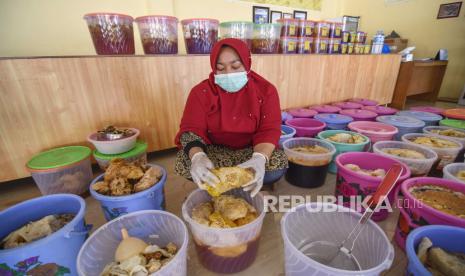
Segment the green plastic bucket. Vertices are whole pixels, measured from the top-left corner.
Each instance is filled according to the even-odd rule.
[[[465,120],[449,119],[444,119],[439,122],[440,127],[441,126],[445,126],[457,128],[461,129],[465,129]]]

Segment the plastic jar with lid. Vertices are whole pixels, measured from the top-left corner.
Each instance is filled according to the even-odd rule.
[[[264,24],[254,24],[253,27],[252,52],[252,53],[257,54],[273,54],[278,53],[280,41],[281,24],[277,23],[266,23]]]
[[[315,23],[314,21],[306,20],[299,20],[298,34],[296,34],[300,37],[312,37],[315,31]]]
[[[290,54],[297,53],[297,48],[298,38],[296,37],[281,37],[280,42],[279,53],[286,54]]]
[[[348,52],[347,53],[348,49],[348,43],[341,43],[340,47],[341,51],[340,50],[341,54],[347,54]]]
[[[218,37],[218,30],[219,20],[214,19],[195,18],[197,19],[186,19],[181,21],[181,26],[182,24],[186,50],[188,54],[209,54],[213,46],[217,41]]]
[[[176,17],[166,16],[143,16],[135,19],[138,27],[143,48],[145,54],[178,54],[178,34],[177,30],[178,26],[178,20]]]
[[[339,38],[331,38],[330,40],[329,38],[328,53],[331,54],[337,54],[341,53],[341,39]]]
[[[366,54],[370,54],[371,52],[371,45],[369,44],[365,44],[364,47],[364,52],[362,53]]]
[[[230,22],[223,22],[219,25],[220,27],[220,35],[221,39],[226,38],[235,38],[244,41],[248,46],[250,50],[252,47],[253,27],[253,23],[244,21],[232,21]]]
[[[364,44],[359,43],[355,43],[354,46],[354,54],[363,54],[364,52]]]
[[[363,43],[363,45],[366,41],[367,33],[365,32],[359,31],[356,33],[355,42],[358,43]]]
[[[329,41],[328,38],[324,38],[318,37],[314,39],[314,48],[313,53],[320,54],[326,54],[328,51],[328,45]]]
[[[349,42],[351,43],[355,43],[356,39],[356,35],[357,33],[353,31],[354,32],[349,32]]]
[[[330,31],[330,25],[328,22],[322,21],[318,21],[320,22],[316,22],[315,27],[315,36],[318,37],[325,37],[325,38],[329,37]]]
[[[299,24],[299,20],[297,19],[282,18],[284,19],[279,19],[278,22],[282,24],[281,31],[281,37],[290,37],[297,36],[298,32]]]
[[[347,54],[353,54],[354,52],[354,43],[347,43]]]
[[[341,38],[342,36],[342,30],[343,24],[338,22],[331,22],[330,25],[330,37],[333,38]]]
[[[302,54],[308,54],[312,53],[314,39],[311,37],[300,37],[298,38],[297,53]]]
[[[341,34],[342,43],[348,43],[349,41],[350,36],[350,32],[348,31],[342,31]]]

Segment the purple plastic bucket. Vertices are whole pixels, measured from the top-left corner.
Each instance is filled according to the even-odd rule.
[[[356,122],[352,122],[348,124],[348,128],[353,131],[360,133],[370,138],[372,144],[373,144],[379,141],[388,141],[393,140],[394,135],[398,132],[397,128],[391,125],[386,124],[377,122],[367,121],[358,121]]]
[[[295,118],[311,118],[318,113],[317,111],[310,109],[303,108],[300,108],[296,109],[291,109],[287,111],[289,114]]]
[[[341,112],[341,108],[333,105],[315,105],[317,106],[313,106],[309,107],[309,108],[314,110],[318,112],[319,114],[324,113],[322,114],[333,113],[339,113],[340,110]]]
[[[368,110],[376,113],[379,115],[393,115],[397,113],[398,111],[397,109],[389,107],[381,106],[365,106],[361,109],[366,110]]]
[[[412,107],[408,110],[420,111],[434,113],[440,115],[444,112],[444,109],[436,107],[428,106],[415,106],[417,107]]]
[[[361,196],[363,200],[368,195],[373,195],[383,179],[381,178],[360,174],[354,171],[348,169],[343,165],[350,164],[354,164],[359,166],[360,168],[372,170],[377,169],[383,169],[387,172],[393,164],[400,164],[403,169],[401,176],[388,196],[390,204],[393,205],[396,187],[397,186],[410,176],[410,169],[404,164],[392,158],[374,153],[362,152],[349,152],[338,155],[335,160],[337,168],[337,174],[335,196],[342,196],[343,200],[342,205],[350,208],[350,204],[349,200],[350,196]],[[373,214],[372,219],[375,221],[380,221],[386,219],[389,213],[387,209],[381,209]]]
[[[357,103],[351,102],[337,102],[335,103],[331,104],[335,106],[336,106],[342,109],[359,109],[363,107],[363,105]]]
[[[345,109],[338,112],[342,115],[344,115],[352,117],[354,120],[355,121],[375,121],[375,120],[378,115],[377,113],[371,111],[359,109]]]
[[[315,119],[305,118],[296,118],[285,121],[285,124],[295,129],[296,133],[295,137],[313,137],[315,136],[326,127],[326,124],[320,121]]]
[[[353,98],[355,99],[351,99],[350,102],[352,102],[364,105],[365,106],[377,106],[378,104],[378,102],[374,100],[358,98]]]
[[[394,237],[394,239],[398,245],[402,250],[405,250],[405,244],[408,234],[412,231],[420,226],[414,223],[410,217],[407,213],[403,208],[399,206],[399,218],[396,227]],[[402,199],[398,199],[396,194],[396,197],[395,202],[398,202]]]

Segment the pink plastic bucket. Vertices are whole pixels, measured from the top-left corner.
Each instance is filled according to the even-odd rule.
[[[406,239],[409,233],[420,226],[420,225],[415,224],[407,213],[403,208],[399,207],[399,217],[398,222],[396,226],[394,237],[394,239],[398,245],[402,250],[405,250],[405,245]],[[399,202],[399,198],[398,200],[396,196],[396,202]]]
[[[359,109],[363,107],[363,105],[361,104],[356,103],[352,102],[337,102],[332,104],[332,105],[336,106],[342,109]]]
[[[289,114],[296,118],[311,118],[318,113],[317,111],[310,109],[302,108],[299,108],[295,109],[291,109],[287,111]]]
[[[372,111],[360,109],[344,109],[339,112],[340,114],[352,117],[354,120],[355,121],[375,121],[375,120],[378,115],[378,114]]]
[[[296,133],[295,137],[313,137],[321,131],[326,127],[325,123],[315,119],[303,118],[294,118],[286,121],[285,124],[296,129]]]
[[[368,195],[373,195],[377,188],[381,182],[382,178],[364,175],[353,171],[346,168],[344,165],[349,164],[354,164],[364,169],[374,170],[375,169],[383,169],[387,172],[392,165],[396,163],[401,165],[403,167],[403,171],[399,179],[396,183],[397,186],[410,176],[410,169],[404,164],[396,160],[379,154],[364,152],[349,152],[338,155],[335,160],[337,168],[337,174],[335,196],[342,196],[343,200],[342,205],[350,208],[349,196],[360,196],[364,199]],[[387,209],[381,209],[373,214],[372,219],[376,221],[380,221],[386,219],[389,213]],[[391,206],[394,201],[396,186],[389,194],[388,197]]]
[[[386,141],[393,140],[394,135],[397,134],[398,130],[397,128],[391,125],[386,124],[377,122],[365,121],[357,121],[355,122],[351,122],[348,126],[350,130],[360,133],[370,138],[370,139],[373,144],[379,141]]]

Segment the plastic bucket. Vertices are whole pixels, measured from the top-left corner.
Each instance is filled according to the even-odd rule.
[[[218,39],[218,29],[219,21],[215,19],[197,18],[193,19],[186,19],[181,21],[181,23],[183,30],[185,44],[186,50],[188,54],[209,54],[214,45]]]
[[[281,118],[283,123],[284,123],[288,120],[293,118],[293,116],[288,113],[289,112],[283,111],[281,113]]]
[[[282,125],[281,127],[281,131],[287,134],[281,134],[279,142],[280,147],[282,148],[282,146],[283,142],[291,138],[296,134],[296,130],[290,126]]]
[[[337,102],[335,103],[331,104],[335,106],[336,106],[342,109],[359,109],[363,107],[363,105],[358,103],[352,102]]]
[[[142,239],[149,244],[155,244],[162,247],[171,242],[177,245],[178,251],[172,260],[171,260],[157,272],[152,275],[163,276],[186,275],[187,263],[188,232],[186,227],[182,220],[174,215],[165,211],[153,210],[145,210],[136,212],[122,216],[102,226],[93,233],[82,247],[77,258],[77,266],[78,274],[82,276],[98,276],[107,264],[114,261],[114,254],[121,240],[121,228],[126,228],[131,236],[137,237]]]
[[[291,109],[287,112],[295,118],[311,118],[315,116],[318,112],[312,109],[300,108],[296,108],[298,109]]]
[[[450,252],[454,252],[465,253],[465,247],[462,242],[456,242],[465,240],[465,229],[451,226],[438,225],[436,226],[426,226],[412,231],[408,237],[406,243],[406,252],[408,259],[407,273],[410,275],[429,275],[431,274],[422,264],[416,254],[417,248],[423,237],[427,237],[432,241],[433,245]]]
[[[260,192],[252,199],[249,193],[245,192],[241,189],[235,189],[225,194],[231,194],[244,199],[254,206],[259,215],[254,221],[243,226],[232,228],[213,228],[198,223],[191,218],[192,209],[202,203],[211,201],[211,196],[204,190],[197,189],[191,193],[182,205],[182,214],[184,219],[188,224],[192,233],[200,263],[208,269],[216,273],[236,273],[245,269],[253,263],[257,255],[260,236],[262,226],[265,215],[264,208],[264,199]]]
[[[326,127],[326,124],[318,120],[306,118],[294,118],[286,121],[285,124],[289,126],[294,128],[296,131],[296,137],[313,137],[316,135]]]
[[[419,228],[420,226],[414,223],[412,219],[403,208],[399,206],[399,216],[394,235],[393,239],[402,250],[405,250],[405,242],[409,233],[415,229]],[[401,202],[400,199],[399,200],[396,196],[396,202]]]
[[[376,106],[378,105],[378,101],[368,99],[358,98],[355,98],[350,100],[350,102],[352,102],[364,105],[365,106]]]
[[[93,155],[99,166],[104,172],[107,169],[112,159],[119,158],[123,159],[127,162],[137,162],[141,164],[147,164],[147,152],[146,154],[147,147],[147,143],[142,141],[137,141],[135,147],[131,150],[127,152],[120,154],[109,155],[101,153],[94,149]]]
[[[372,111],[361,109],[344,109],[339,112],[340,114],[352,117],[354,120],[355,121],[375,121],[375,120],[378,115],[378,114]]]
[[[178,24],[178,20],[176,17],[166,16],[158,16],[144,16],[134,19],[137,23],[143,48],[145,54],[178,54],[178,34],[177,30]]]
[[[465,186],[465,180],[461,179],[457,177],[457,173],[461,171],[465,171],[465,163],[453,163],[446,165],[443,169],[443,178],[446,179],[454,180],[454,181],[463,183]]]
[[[394,163],[401,164],[403,171],[399,179],[395,185],[397,186],[409,177],[411,173],[408,166],[392,158],[374,153],[362,152],[349,152],[338,155],[335,160],[337,167],[337,171],[336,188],[335,193],[336,197],[342,196],[343,202],[337,202],[345,206],[350,206],[350,196],[361,196],[362,200],[369,195],[373,195],[380,184],[382,180],[382,178],[360,174],[345,167],[346,164],[354,164],[359,166],[360,168],[372,170],[377,169],[383,169],[387,172]],[[387,209],[381,209],[373,214],[372,219],[376,221],[380,221],[386,219],[389,213]],[[388,197],[391,206],[394,202],[395,192],[396,186],[389,194]]]
[[[342,109],[338,107],[333,105],[315,105],[317,106],[312,106],[308,108],[315,110],[320,114],[328,114],[326,113],[333,114],[338,113]]]
[[[422,129],[425,125],[425,122],[416,118],[407,116],[389,115],[379,116],[375,119],[379,122],[392,125],[398,129],[398,133],[394,136],[396,140],[401,140],[402,135],[409,133],[421,133]]]
[[[465,146],[465,138],[454,137],[452,136],[443,135],[433,132],[436,130],[447,130],[452,129],[462,133],[465,134],[465,130],[453,128],[452,127],[440,126],[429,126],[424,128],[423,127],[423,132],[430,135],[435,136],[442,138],[455,140],[456,141],[460,143],[464,146]]]
[[[397,112],[397,115],[403,116],[407,116],[415,118],[424,121],[426,126],[433,126],[438,125],[439,121],[443,119],[442,116],[435,113],[427,112],[423,111],[407,110],[403,110],[405,111],[401,111]]]
[[[325,123],[326,123],[326,128],[330,130],[343,130],[347,129],[347,125],[354,120],[352,117],[344,115],[328,113],[324,113],[326,114],[318,114],[314,116],[314,118]]]
[[[103,211],[106,220],[109,221],[123,215],[137,211],[144,210],[164,210],[165,206],[164,188],[167,176],[166,170],[160,166],[152,164],[147,164],[153,167],[157,167],[161,169],[163,173],[162,178],[153,186],[146,190],[134,194],[123,196],[109,196],[100,194],[93,190],[92,187],[96,182],[103,180],[104,174],[100,175],[92,181],[90,191],[91,195],[99,202]]]
[[[444,109],[436,107],[430,106],[417,106],[409,108],[410,110],[419,111],[434,113],[440,115],[443,113]]]
[[[364,135],[371,139],[371,143],[375,143],[379,141],[386,141],[393,140],[394,135],[398,133],[398,129],[396,127],[386,124],[377,122],[363,121],[353,122],[348,124],[348,128],[353,131]]]
[[[370,142],[369,138],[365,136],[358,133],[348,131],[338,130],[329,130],[318,133],[318,138],[322,139],[329,142],[334,145],[336,149],[336,153],[335,153],[331,162],[329,166],[329,172],[333,173],[337,173],[337,167],[334,161],[337,156],[342,153],[349,152],[361,152],[365,150]],[[338,133],[345,133],[353,135],[358,135],[362,136],[365,140],[363,143],[355,144],[340,143],[332,141],[325,139]]]
[[[438,158],[438,156],[433,150],[416,145],[404,142],[396,141],[381,141],[373,144],[373,152],[379,154],[390,157],[399,161],[405,164],[410,168],[412,177],[417,176],[423,176],[427,175]],[[427,158],[423,159],[417,159],[401,157],[389,154],[382,150],[387,148],[407,149],[416,151],[422,153]]]
[[[439,122],[440,127],[441,126],[447,126],[461,129],[465,129],[465,120],[448,119],[444,119]]]
[[[398,112],[398,110],[390,107],[380,106],[365,106],[361,109],[366,110],[368,110],[376,113],[379,115],[393,115]]]
[[[333,268],[319,263],[308,257],[300,250],[305,244],[313,241],[322,240],[337,242],[341,242],[346,238],[350,231],[357,223],[361,215],[347,208],[335,204],[316,202],[299,205],[295,207],[285,214],[281,220],[281,233],[284,241],[285,273],[288,276],[299,276],[316,275],[320,276],[339,275],[380,275],[382,271],[389,269],[394,259],[394,249],[383,230],[375,223],[369,220],[356,242],[352,252],[361,265],[362,271],[350,271]]]
[[[53,274],[56,275],[76,275],[76,260],[78,253],[86,238],[91,227],[85,224],[84,219],[86,205],[83,199],[79,196],[67,194],[56,194],[36,198],[20,203],[0,212],[0,221],[2,221],[2,227],[0,227],[0,237],[4,237],[16,230],[32,221],[38,220],[48,215],[62,214],[67,213],[75,214],[74,219],[57,231],[48,236],[20,247],[9,249],[0,250],[0,275],[46,275],[38,273],[41,270],[53,270],[64,274]],[[34,271],[39,274],[33,274]]]

